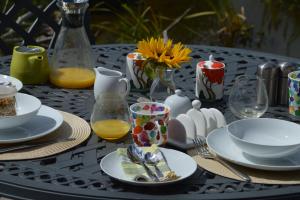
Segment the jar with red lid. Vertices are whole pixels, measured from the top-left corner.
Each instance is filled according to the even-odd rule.
[[[200,99],[206,101],[212,101],[219,100],[223,98],[224,83],[225,65],[224,63],[214,60],[213,56],[211,54],[208,61],[201,61],[197,63],[196,70],[196,82],[195,95]]]

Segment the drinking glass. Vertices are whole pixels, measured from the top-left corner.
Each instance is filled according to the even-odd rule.
[[[242,119],[249,118],[258,118],[266,112],[268,108],[268,97],[265,85],[263,79],[260,78],[254,75],[241,75],[236,78],[235,83],[230,93],[229,99],[228,101],[230,109],[235,116]]]

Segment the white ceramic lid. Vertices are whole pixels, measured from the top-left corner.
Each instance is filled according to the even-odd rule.
[[[166,104],[171,108],[171,117],[174,118],[178,116],[180,114],[186,113],[191,107],[191,103],[190,99],[186,96],[184,95],[182,91],[178,89],[179,90],[175,90],[175,94],[172,95],[166,98],[167,99],[163,102]]]

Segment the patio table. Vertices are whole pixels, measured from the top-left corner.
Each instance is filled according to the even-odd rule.
[[[15,199],[89,199],[244,199],[248,198],[265,199],[287,199],[300,197],[300,185],[273,185],[246,183],[222,177],[203,170],[199,167],[194,175],[187,179],[174,185],[155,187],[141,187],[128,185],[112,179],[100,170],[99,163],[104,156],[120,147],[126,146],[123,142],[113,143],[102,140],[94,134],[83,144],[63,153],[53,156],[34,160],[16,161],[0,161],[0,195]],[[270,61],[276,62],[287,61],[299,64],[300,60],[271,54],[239,49],[196,45],[189,45],[192,49],[192,62],[182,65],[182,69],[175,71],[174,77],[177,88],[182,89],[191,99],[195,99],[194,89],[195,85],[195,65],[201,59],[207,59],[209,54],[213,54],[216,59],[226,63],[225,86],[225,96],[223,100],[216,103],[204,103],[203,107],[214,107],[220,109],[225,115],[227,122],[235,120],[227,105],[228,94],[236,76],[244,74],[254,74],[258,64]],[[60,110],[75,114],[89,121],[94,99],[92,89],[78,90],[61,89],[48,85],[25,85],[21,92],[27,93],[38,97],[44,104]],[[136,46],[129,44],[116,44],[112,45],[101,45],[93,46],[96,60],[96,65],[118,70],[125,73],[126,61],[126,55],[134,50]],[[270,117],[291,120],[286,107],[270,107],[263,117]],[[9,74],[10,56],[0,58],[0,74]],[[128,103],[134,103],[139,96],[147,96],[147,94],[132,90],[128,97]]]

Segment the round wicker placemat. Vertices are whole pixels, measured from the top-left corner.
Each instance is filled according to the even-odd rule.
[[[237,169],[246,174],[250,176],[251,180],[251,182],[255,183],[266,184],[300,184],[300,170],[290,171],[273,171],[259,170],[245,167],[237,165],[231,163],[229,164],[233,166]],[[219,162],[209,159],[205,159],[201,157],[197,154],[195,150],[191,150],[188,152],[189,156],[190,154],[200,167],[208,171],[221,176],[237,180],[242,181],[242,179],[233,173],[221,164]]]
[[[0,160],[20,160],[40,158],[57,154],[72,148],[80,144],[86,140],[90,136],[91,130],[89,124],[83,119],[75,115],[68,113],[60,111],[63,116],[64,120],[63,124],[54,132],[44,137],[34,140],[30,141],[30,143],[36,143],[43,142],[51,140],[54,140],[54,142],[50,144],[44,144],[46,145],[21,150],[0,154]],[[69,138],[73,138],[73,140],[65,140]],[[9,146],[8,144],[4,147]],[[1,144],[0,148],[3,146]]]

